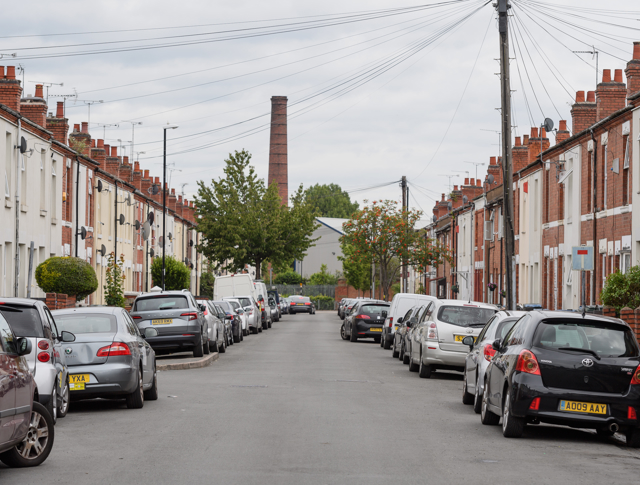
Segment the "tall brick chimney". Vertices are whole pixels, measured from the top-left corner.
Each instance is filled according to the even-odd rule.
[[[575,103],[572,107],[571,111],[572,117],[572,132],[575,135],[587,129],[596,122],[596,111],[595,94],[592,90],[587,93],[587,97],[585,102],[585,91],[577,91]]]
[[[20,85],[20,81],[16,79],[15,72],[15,66],[7,66],[5,75],[5,67],[0,65],[0,104],[4,104],[14,111],[20,111],[20,100],[22,89]]]
[[[67,136],[69,127],[68,121],[64,116],[64,102],[57,102],[56,114],[55,117],[48,117],[46,120],[46,129],[52,132],[55,140],[66,145],[67,143]]]
[[[270,139],[268,182],[270,184],[274,182],[278,183],[278,189],[283,205],[288,205],[288,159],[287,136],[287,96],[275,96],[271,98],[272,106],[271,118]]]
[[[615,70],[614,80],[612,82],[610,69],[603,69],[603,81],[597,86],[596,93],[596,97],[597,111],[596,120],[599,121],[607,117],[613,113],[625,107],[626,103],[627,90],[622,78],[622,70]]]
[[[629,61],[625,70],[625,74],[627,79],[627,97],[630,97],[640,91],[640,42],[634,42],[633,55],[632,60]]]
[[[20,107],[21,114],[31,121],[44,128],[46,124],[47,103],[43,97],[43,87],[41,84],[36,85],[35,96],[28,96],[20,101],[21,106]]]
[[[512,148],[512,169],[513,173],[517,173],[528,165],[529,161],[529,145],[528,147],[529,140],[528,135],[524,135],[526,139],[526,143],[524,146],[521,142],[521,138],[516,136],[515,140],[515,144]]]

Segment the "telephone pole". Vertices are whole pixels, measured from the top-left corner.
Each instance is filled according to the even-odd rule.
[[[406,212],[408,209],[408,191],[407,180],[406,176],[402,176],[401,180],[402,194],[402,209],[405,219],[406,217]],[[406,265],[406,261],[403,257],[402,265],[401,286],[401,292],[406,294],[407,290],[406,272],[407,270]]]
[[[500,50],[501,111],[502,149],[503,184],[503,217],[505,256],[506,306],[508,310],[513,310],[515,306],[514,282],[515,276],[513,271],[514,263],[514,254],[513,199],[512,188],[513,178],[511,140],[511,102],[508,30],[508,11],[511,7],[508,0],[497,0],[497,6],[499,25]]]

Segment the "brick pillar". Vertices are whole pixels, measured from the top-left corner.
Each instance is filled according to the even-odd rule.
[[[287,133],[287,97],[283,96],[275,96],[271,98],[272,105],[270,137],[268,184],[275,182],[278,184],[278,191],[284,205],[288,205],[288,156]]]
[[[608,306],[604,306],[603,311],[603,315],[606,316],[612,317],[616,317],[616,312],[614,307]]]

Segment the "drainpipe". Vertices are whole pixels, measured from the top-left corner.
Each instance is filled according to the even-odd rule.
[[[21,173],[20,161],[22,154],[20,150],[21,144],[21,115],[18,118],[18,133],[16,142],[17,154],[16,173],[15,212],[15,252],[14,293],[14,297],[19,297],[19,284],[20,264],[19,241],[19,231],[20,209],[20,195]]]
[[[78,227],[79,221],[79,188],[80,166],[79,161],[76,155],[76,180],[75,203],[75,217],[76,221],[75,228],[75,257],[78,258],[78,239],[79,225]]]
[[[116,262],[118,260],[117,249],[117,239],[119,219],[118,214],[118,190],[117,181],[114,177],[115,195],[115,200],[114,204],[115,210],[115,219],[114,250],[114,256]]]
[[[598,274],[598,263],[596,260],[596,243],[598,242],[597,235],[597,223],[596,214],[597,192],[597,141],[594,134],[594,130],[590,129],[591,138],[593,142],[592,163],[592,196],[593,200],[592,207],[593,235],[594,259],[593,282],[591,290],[591,298],[592,304],[596,304],[596,290]]]

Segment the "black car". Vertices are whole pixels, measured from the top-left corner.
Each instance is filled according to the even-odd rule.
[[[224,300],[214,301],[215,304],[219,306],[224,310],[226,318],[231,322],[232,326],[232,340],[231,344],[239,342],[243,340],[242,335],[242,329],[241,318],[232,304],[228,301]]]
[[[289,299],[289,314],[304,313],[315,314],[315,307],[311,301],[309,297],[301,296],[291,296]]]
[[[487,368],[481,413],[482,424],[497,425],[502,415],[503,421],[502,429],[504,437],[520,437],[527,423],[545,423],[595,429],[602,436],[612,435],[619,430],[625,432],[629,446],[640,447],[640,425],[638,418],[640,411],[640,349],[631,328],[622,320],[594,315],[583,316],[577,313],[542,311],[533,311],[519,319],[502,340],[495,340],[491,345],[496,352]]]
[[[355,342],[360,338],[373,338],[376,343],[381,342],[382,329],[384,322],[390,307],[390,303],[371,301],[365,300],[357,303],[349,317],[345,319],[343,334],[344,339],[349,338],[351,342]]]

